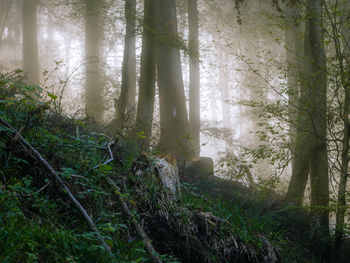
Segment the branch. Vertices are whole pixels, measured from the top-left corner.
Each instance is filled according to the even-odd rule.
[[[116,263],[116,260],[109,247],[100,233],[92,219],[88,214],[84,208],[80,203],[74,196],[65,183],[55,170],[51,166],[41,154],[27,141],[6,121],[0,117],[0,123],[7,127],[14,133],[18,136],[18,140],[25,146],[27,151],[31,152],[34,157],[44,166],[51,176],[55,178],[67,194],[69,198],[74,204],[81,213],[93,231],[96,233],[97,237],[103,246],[107,251],[111,257]]]
[[[129,209],[127,204],[124,199],[120,190],[116,183],[110,178],[106,177],[107,182],[112,186],[114,190],[113,192],[116,196],[121,206],[123,211],[132,221],[132,223],[138,235],[143,241],[146,248],[146,250],[153,262],[158,263],[162,263],[162,261],[158,256],[158,254],[151,243],[151,241],[143,229]],[[108,147],[111,159],[116,160],[114,156],[112,151],[111,146],[117,142],[113,141],[108,144]]]
[[[107,177],[106,178],[107,182],[112,186],[114,190],[114,194],[116,195],[124,213],[132,220],[132,223],[137,232],[139,236],[143,241],[147,252],[153,261],[153,262],[158,263],[162,263],[162,261],[158,256],[158,254],[154,248],[151,243],[151,241],[141,226],[138,222],[135,217],[131,212],[123,198],[119,188],[116,184],[111,178]]]

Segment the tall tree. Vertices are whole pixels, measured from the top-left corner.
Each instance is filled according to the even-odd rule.
[[[302,41],[303,37],[302,34],[301,23],[300,4],[298,0],[291,0],[286,4],[285,15],[285,20],[286,28],[285,26],[286,51],[287,73],[288,110],[289,114],[288,118],[289,120],[289,126],[290,148],[292,159],[292,164],[294,161],[294,153],[297,122],[297,112],[299,96],[300,71],[302,68],[302,60],[303,54],[302,49],[303,45]]]
[[[155,89],[156,61],[155,38],[156,37],[155,32],[157,20],[157,16],[158,0],[145,0],[144,2],[143,35],[142,40],[141,63],[141,67],[139,87],[139,94],[137,110],[136,127],[136,132],[144,132],[144,138],[143,145],[146,149],[149,147],[152,130],[152,124],[154,111]]]
[[[85,47],[86,69],[85,98],[85,107],[86,115],[91,118],[97,121],[101,121],[103,117],[103,111],[104,107],[103,102],[103,87],[102,82],[100,76],[100,44],[102,36],[101,24],[101,20],[100,18],[103,5],[103,0],[85,0],[85,24]]]
[[[328,229],[329,225],[329,213],[327,208],[329,204],[329,188],[327,146],[326,137],[327,133],[326,110],[327,83],[326,64],[326,60],[323,37],[323,0],[308,0],[306,8],[307,12],[307,18],[305,28],[304,53],[304,65],[298,115],[298,125],[295,154],[292,176],[286,198],[300,205],[303,198],[309,172],[311,169],[311,205],[312,211],[316,214],[320,221],[320,225]]]
[[[0,0],[0,42],[1,42],[4,31],[6,24],[6,22],[10,8],[11,8],[12,1],[8,0]]]
[[[189,117],[191,132],[192,132],[194,152],[194,157],[198,158],[200,154],[200,80],[199,57],[199,30],[198,7],[198,0],[188,0],[188,11],[189,33],[189,71],[190,79],[189,86],[190,90],[189,97]]]
[[[126,116],[126,111],[132,111],[135,106],[136,86],[136,66],[135,43],[135,37],[136,15],[136,0],[125,0],[125,7],[126,29],[124,51],[122,70],[122,83],[121,92],[120,96],[118,100],[118,116],[117,117],[119,122],[118,127],[123,122]]]
[[[157,46],[158,77],[159,81],[161,131],[161,136],[159,144],[159,149],[171,153],[179,160],[187,159],[192,153],[192,144],[190,138],[190,131],[187,113],[181,65],[180,57],[179,44],[176,9],[175,0],[159,0],[158,17],[158,22],[159,42]]]
[[[37,30],[37,10],[38,0],[22,0],[22,26],[23,64],[23,69],[26,76],[29,84],[39,85],[39,60],[38,53]]]
[[[350,4],[348,1],[342,0],[339,5],[337,14],[340,14],[340,28],[336,25],[337,17],[330,19],[332,26],[332,37],[336,51],[336,56],[339,66],[341,85],[344,90],[344,97],[342,105],[343,105],[341,112],[342,114],[343,130],[341,162],[340,179],[338,193],[337,209],[336,214],[335,244],[336,252],[335,257],[339,257],[339,253],[341,248],[344,231],[344,218],[346,210],[346,192],[348,175],[349,155],[349,149],[350,129],[349,125],[350,103],[350,56],[349,58],[350,50],[350,36],[349,32],[350,22],[348,15],[350,11]],[[342,37],[339,40],[339,31]],[[326,14],[330,15],[329,10]]]

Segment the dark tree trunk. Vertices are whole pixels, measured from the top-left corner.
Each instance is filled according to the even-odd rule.
[[[102,82],[100,76],[100,44],[102,31],[100,22],[101,8],[104,2],[100,0],[86,0],[86,10],[85,17],[86,27],[85,46],[86,68],[85,100],[86,106],[85,104],[86,115],[96,121],[102,121],[104,105],[103,104],[103,87]]]
[[[22,0],[22,28],[23,62],[23,69],[26,76],[29,84],[39,85],[39,59],[38,54],[37,31],[37,18],[36,14],[37,10],[37,0]]]
[[[190,89],[189,100],[190,100],[189,107],[189,121],[193,139],[194,155],[195,158],[199,158],[200,154],[200,80],[199,57],[199,38],[198,33],[199,29],[198,12],[198,5],[197,0],[188,0],[188,10],[189,32],[189,70],[190,80],[189,85]]]
[[[184,160],[190,158],[192,149],[190,131],[187,114],[186,103],[181,66],[177,22],[176,9],[175,0],[163,0],[159,2],[158,24],[159,40],[157,47],[158,54],[157,55],[159,80],[160,106],[161,128],[161,137],[159,145],[159,149],[165,152],[169,152],[175,156],[178,160]]]
[[[287,199],[301,205],[303,198],[308,174],[311,167],[311,207],[312,211],[317,217],[321,226],[328,230],[329,224],[329,214],[328,210],[329,200],[329,188],[327,146],[326,137],[327,133],[326,112],[327,81],[326,72],[326,62],[323,41],[323,33],[322,0],[308,0],[307,6],[308,18],[306,22],[305,28],[304,55],[305,59],[298,116],[298,126],[296,142],[295,157],[291,181],[288,190]]]
[[[150,145],[150,141],[152,133],[152,124],[154,111],[155,89],[156,61],[155,39],[156,35],[154,33],[156,28],[158,0],[144,0],[144,10],[143,33],[142,43],[141,64],[138,105],[137,109],[136,128],[136,133],[144,132],[143,147],[148,149]]]
[[[300,88],[299,87],[300,81],[300,77],[302,66],[302,60],[303,54],[302,49],[303,45],[302,40],[302,33],[300,20],[301,16],[297,1],[298,0],[290,0],[287,4],[285,12],[286,33],[286,51],[287,59],[286,57],[287,67],[287,78],[288,108],[289,132],[290,146],[290,150],[292,158],[292,166],[293,166],[295,155],[295,149],[297,129],[297,113],[299,97]]]
[[[118,125],[117,129],[120,128],[126,117],[130,118],[134,115],[133,110],[135,106],[136,86],[136,67],[135,44],[135,36],[136,14],[136,0],[125,0],[125,7],[126,29],[124,51],[122,70],[122,85],[121,92],[120,96],[118,100]],[[130,116],[126,116],[127,111]]]
[[[321,226],[328,230],[329,226],[329,188],[328,165],[327,138],[327,81],[326,58],[323,39],[323,0],[308,0],[307,8],[311,14],[306,22],[305,55],[307,59],[306,63],[310,66],[310,70],[306,71],[311,73],[309,79],[310,81],[308,86],[311,90],[311,120],[314,131],[312,143],[313,142],[311,162],[311,207],[320,221]]]
[[[342,113],[343,127],[344,125],[342,144],[341,166],[340,181],[339,185],[336,216],[335,245],[336,252],[335,257],[339,258],[344,234],[344,218],[346,211],[346,192],[348,175],[349,155],[349,149],[350,129],[349,125],[350,103],[350,63],[349,59],[350,49],[350,35],[345,25],[350,22],[348,16],[350,9],[350,3],[344,0],[339,4],[339,9],[341,17],[341,25],[340,30],[343,42],[343,49],[340,45],[341,42],[338,38],[338,30],[334,30],[338,27],[334,24],[332,34],[333,35],[336,49],[337,59],[340,65],[341,79],[341,83],[344,90],[344,97]]]

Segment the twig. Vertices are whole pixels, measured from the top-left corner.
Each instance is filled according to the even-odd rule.
[[[47,169],[51,176],[53,176],[58,182],[67,194],[70,200],[71,200],[81,213],[94,232],[96,233],[97,237],[101,243],[107,251],[113,260],[117,261],[112,253],[110,248],[106,243],[104,239],[100,233],[92,219],[88,214],[84,208],[80,203],[74,196],[65,183],[58,174],[36,149],[20,135],[18,135],[18,140],[23,143],[26,148],[26,150],[31,152],[36,159]],[[13,133],[18,134],[18,133],[8,122],[1,118],[0,119],[0,123],[4,125],[10,129]]]
[[[111,146],[115,144],[117,142],[114,140],[108,143],[108,150],[110,155],[110,159],[107,160],[101,164],[101,162],[93,167],[92,170],[94,170],[101,166],[101,165],[105,165],[113,161],[114,160],[114,156],[112,150],[111,151]]]
[[[31,194],[21,195],[12,195],[15,197],[23,197],[21,198],[25,197],[29,197],[34,196],[34,195],[39,193],[48,187],[51,183],[51,181],[50,181],[38,190]]]

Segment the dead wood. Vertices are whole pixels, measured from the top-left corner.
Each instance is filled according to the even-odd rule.
[[[135,217],[131,212],[121,193],[119,188],[115,182],[110,178],[106,177],[107,182],[112,186],[114,190],[114,194],[115,194],[121,206],[123,211],[126,215],[126,216],[132,220],[132,224],[140,238],[142,239],[146,248],[146,250],[153,262],[158,263],[162,263],[162,260],[157,256],[158,254],[151,243],[151,241]],[[114,141],[110,143],[109,142],[108,147],[111,159],[116,160],[114,156],[113,152],[111,148],[116,142]]]
[[[23,138],[17,130],[11,126],[8,122],[1,118],[0,119],[0,123],[10,129],[17,137],[16,139],[21,142],[25,149],[25,150],[30,152],[36,160],[40,162],[44,166],[51,176],[53,176],[61,186],[67,194],[69,198],[81,213],[91,228],[96,234],[98,239],[107,251],[111,257],[116,263],[116,260],[109,247],[100,233],[91,217],[88,214],[84,208],[72,193],[63,180],[40,153],[27,141]]]
[[[157,255],[159,255],[158,254],[151,243],[151,241],[135,217],[130,210],[121,193],[119,188],[111,178],[107,177],[106,179],[108,183],[112,186],[114,190],[114,194],[116,195],[124,213],[132,220],[132,224],[140,238],[142,238],[143,241],[147,252],[153,261],[154,262],[158,263],[162,263],[162,262]]]

